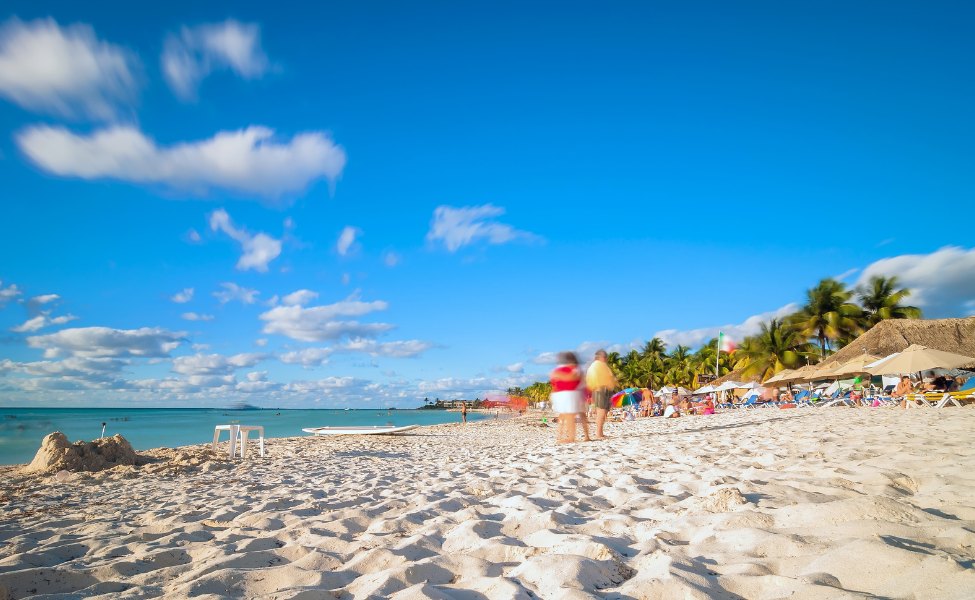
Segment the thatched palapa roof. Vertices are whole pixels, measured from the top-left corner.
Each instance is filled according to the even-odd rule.
[[[882,321],[858,337],[848,345],[831,356],[828,360],[843,363],[866,353],[882,357],[904,350],[912,344],[919,344],[930,348],[963,355],[975,357],[975,317],[964,318],[923,320],[919,319],[892,319]],[[975,367],[973,362],[969,367]]]
[[[975,357],[975,317],[962,318],[936,319],[891,319],[882,321],[858,337],[848,345],[828,357],[820,364],[824,367],[841,365],[864,354],[885,357],[904,350],[912,344],[918,344],[935,349]],[[747,377],[742,374],[743,369],[737,369],[711,382],[715,386],[727,381],[760,382],[758,374]],[[974,363],[967,368],[975,369]]]

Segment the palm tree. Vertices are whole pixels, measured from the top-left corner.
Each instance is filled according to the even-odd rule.
[[[859,286],[856,290],[857,296],[864,311],[863,320],[867,328],[871,327],[883,320],[896,318],[917,319],[921,318],[922,314],[920,309],[914,306],[903,305],[902,303],[911,293],[910,289],[904,288],[897,290],[898,280],[896,276],[886,278],[882,276],[873,276],[866,284]]]
[[[667,382],[682,386],[691,386],[694,374],[693,362],[689,347],[678,345],[674,349],[665,359],[666,374],[665,378]]]
[[[655,375],[654,363],[652,359],[644,356],[636,350],[632,350],[623,359],[620,367],[619,380],[620,386],[624,388],[631,387],[644,387],[651,386]]]
[[[548,400],[551,393],[551,383],[544,381],[542,382],[535,382],[525,388],[524,392],[532,404],[537,404]]]
[[[655,337],[645,343],[642,352],[643,358],[662,358],[666,352],[666,345],[659,337]]]
[[[813,346],[804,337],[804,333],[777,319],[773,319],[767,323],[763,323],[761,331],[757,335],[746,338],[735,354],[737,361],[734,367],[743,369],[743,374],[747,377],[758,375],[762,382],[783,369],[797,367],[811,355]]]
[[[718,365],[718,377],[725,375],[733,370],[735,360],[734,355],[724,352],[717,354],[717,348],[718,342],[717,338],[713,338],[698,350],[694,355],[692,360],[694,375],[714,375],[715,371],[716,357]]]
[[[606,362],[610,368],[617,380],[617,381],[621,381],[622,373],[622,369],[624,364],[624,360],[618,352],[608,352]]]
[[[821,356],[825,357],[830,349],[830,341],[837,342],[841,345],[861,331],[857,321],[862,313],[859,306],[850,302],[853,293],[845,288],[845,284],[830,278],[820,280],[817,286],[807,291],[807,303],[795,316],[795,324],[802,333],[818,340]]]

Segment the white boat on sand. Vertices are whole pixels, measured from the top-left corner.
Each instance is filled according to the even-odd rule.
[[[394,426],[386,425],[384,426],[331,426],[312,428],[303,428],[302,431],[316,435],[387,435],[404,433],[419,428],[419,425]]]

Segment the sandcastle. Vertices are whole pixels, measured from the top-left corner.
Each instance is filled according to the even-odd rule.
[[[128,466],[142,464],[140,457],[125,438],[117,434],[111,437],[100,438],[92,441],[79,441],[72,444],[63,433],[57,431],[45,436],[32,462],[21,470],[26,473],[50,473],[64,470],[72,472],[85,471],[90,472],[108,469],[118,466]]]

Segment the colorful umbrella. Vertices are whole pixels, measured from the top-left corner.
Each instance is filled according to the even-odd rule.
[[[611,396],[611,407],[620,408],[627,405],[638,405],[642,400],[642,389],[638,388],[628,388]]]

